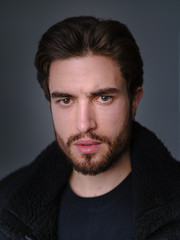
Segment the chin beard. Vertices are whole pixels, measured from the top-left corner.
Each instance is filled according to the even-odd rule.
[[[60,147],[66,155],[68,160],[76,171],[83,174],[84,175],[89,175],[93,176],[101,173],[106,171],[116,164],[118,160],[120,160],[123,154],[129,150],[131,131],[132,120],[131,115],[130,115],[128,120],[121,131],[119,135],[114,139],[108,138],[110,137],[97,135],[96,134],[92,132],[82,133],[77,135],[71,136],[68,140],[66,144],[63,139],[58,135],[56,131],[55,132],[56,139]],[[106,144],[107,148],[107,149],[104,154],[105,155],[100,156],[99,159],[94,160],[95,157],[96,159],[96,153],[88,154],[81,154],[81,156],[74,156],[72,152],[71,151],[71,147],[74,141],[75,141],[84,137],[87,137],[96,140],[100,141],[105,144]]]

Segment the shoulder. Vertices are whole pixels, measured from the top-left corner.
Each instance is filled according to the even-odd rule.
[[[180,163],[173,158],[171,154],[162,142],[162,141],[158,139],[156,135],[151,131],[137,123],[134,123],[133,128],[132,142],[131,146],[132,152],[133,182],[134,189],[135,209],[136,229],[137,239],[140,239],[140,235],[149,235],[150,231],[155,233],[147,240],[171,240],[180,239],[180,223],[179,225],[180,217],[180,208],[179,210],[180,202]]]
[[[180,161],[178,161],[174,158],[172,156],[170,152],[162,141],[157,137],[155,133],[145,127],[141,125],[137,122],[133,122],[132,132],[132,136],[131,147],[133,152],[138,156],[147,156],[145,157],[152,160],[148,162],[150,163],[149,164],[153,163],[154,164],[159,166],[162,164],[165,166],[166,164],[173,168],[178,168],[179,171],[180,167]],[[180,177],[180,176],[178,173],[179,177]]]
[[[47,226],[49,222],[49,216],[58,205],[60,194],[68,180],[71,172],[71,167],[66,160],[65,157],[59,148],[56,142],[53,142],[30,164],[16,171],[8,176],[0,182],[0,239],[6,239],[6,234],[9,239],[20,239],[20,235],[31,235],[34,230],[39,228],[39,222],[43,222]]]
[[[33,162],[28,165],[21,168],[10,174],[0,181],[0,207],[4,206],[4,205],[8,204],[8,200],[15,196],[18,192],[23,190],[21,189],[26,189],[28,192],[28,187],[32,187],[38,183],[39,186],[44,183],[47,179],[57,175],[57,171],[61,171],[62,170],[60,169],[65,167],[66,163],[65,157],[55,141],[49,145],[46,149],[41,152]]]

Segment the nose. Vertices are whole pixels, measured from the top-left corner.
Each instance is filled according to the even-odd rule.
[[[96,126],[96,122],[94,118],[94,114],[93,113],[92,108],[88,102],[82,102],[84,103],[79,103],[77,112],[77,116],[76,129],[81,133],[85,133],[90,131],[95,130]]]

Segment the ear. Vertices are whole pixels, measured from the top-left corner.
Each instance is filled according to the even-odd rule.
[[[143,96],[143,88],[142,87],[138,87],[136,90],[136,91],[133,97],[132,104],[132,112],[133,120],[135,117],[138,105],[140,101]]]

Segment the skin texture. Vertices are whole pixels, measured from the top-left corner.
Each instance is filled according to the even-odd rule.
[[[122,76],[119,68],[116,62],[110,58],[105,56],[89,54],[83,57],[75,57],[63,60],[57,60],[53,62],[50,67],[49,82],[49,88],[51,96],[51,101],[50,103],[56,136],[60,146],[64,152],[68,155],[74,165],[74,170],[70,180],[71,186],[75,192],[82,196],[83,183],[85,189],[92,189],[94,180],[98,179],[99,187],[96,180],[97,187],[96,192],[87,193],[87,195],[100,195],[110,190],[121,182],[131,171],[129,149],[128,147],[130,134],[131,117],[136,111],[138,103],[142,96],[142,88],[139,87],[131,105],[129,99],[126,82]],[[104,177],[108,178],[108,184],[104,181]]]

